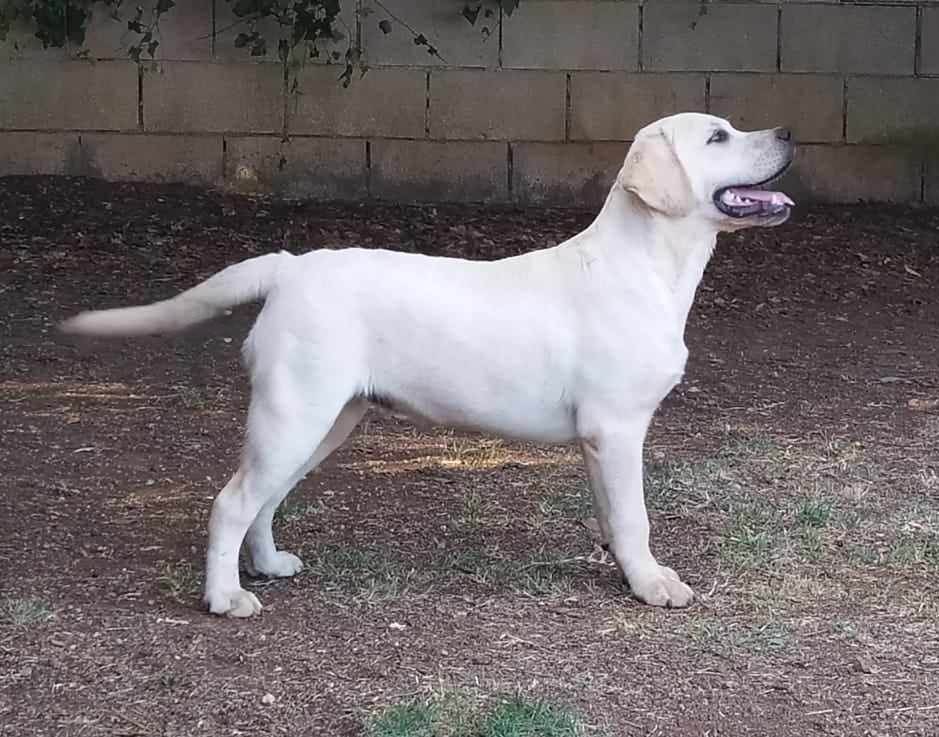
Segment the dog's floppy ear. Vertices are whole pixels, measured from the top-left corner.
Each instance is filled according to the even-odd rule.
[[[638,138],[631,147],[617,179],[619,185],[636,196],[650,209],[672,216],[683,216],[690,213],[694,205],[694,195],[689,179],[670,142],[662,130]]]

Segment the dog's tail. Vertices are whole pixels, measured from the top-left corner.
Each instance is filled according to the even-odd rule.
[[[66,333],[105,336],[134,336],[179,331],[223,313],[228,308],[245,303],[263,300],[274,285],[278,269],[286,259],[293,258],[290,253],[280,252],[249,259],[226,268],[196,286],[169,299],[142,306],[83,312],[61,323],[59,329]]]

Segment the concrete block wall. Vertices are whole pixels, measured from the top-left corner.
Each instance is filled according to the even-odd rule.
[[[841,202],[863,199],[939,203],[939,0],[840,2],[833,0],[524,0],[513,16],[496,19],[488,37],[461,18],[462,0],[383,0],[383,6],[429,37],[444,59],[432,57],[400,27],[385,35],[377,26],[385,10],[370,0],[345,0],[346,26],[359,29],[369,72],[346,89],[337,83],[340,67],[310,61],[296,70],[294,85],[273,56],[255,60],[234,45],[233,17],[226,0],[182,0],[164,19],[157,60],[137,65],[127,59],[128,33],[103,13],[94,19],[83,49],[47,50],[22,30],[0,45],[0,174],[48,173],[187,182],[318,197],[490,201],[594,206],[603,199],[636,129],[661,116],[687,110],[707,111],[730,118],[740,128],[790,125],[800,143],[797,164],[784,187],[797,198]],[[354,9],[371,5],[372,13],[356,25]]]

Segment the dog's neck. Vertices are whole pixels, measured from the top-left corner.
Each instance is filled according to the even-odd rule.
[[[654,271],[673,293],[677,313],[683,327],[692,306],[696,291],[716,244],[717,233],[712,223],[703,218],[674,218],[652,211],[641,203],[636,196],[615,184],[593,225],[605,236],[597,241],[607,246],[606,258],[616,259],[617,255],[627,250],[641,249]],[[622,242],[622,233],[630,234],[629,242]]]

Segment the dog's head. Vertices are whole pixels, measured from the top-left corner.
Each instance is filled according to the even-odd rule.
[[[765,190],[764,186],[781,176],[791,164],[795,146],[790,132],[784,128],[747,132],[737,130],[725,120],[714,116],[696,113],[684,113],[659,120],[639,131],[617,178],[617,184],[635,195],[650,209],[672,217],[703,217],[714,222],[717,230],[730,231],[756,226],[775,226],[786,221],[794,204],[786,194]]]

